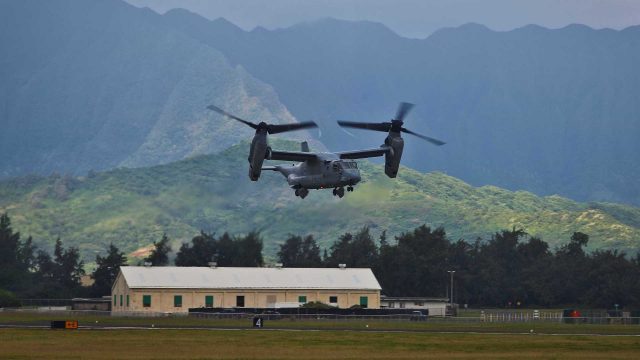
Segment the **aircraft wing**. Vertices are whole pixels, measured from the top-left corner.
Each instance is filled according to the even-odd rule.
[[[392,149],[386,146],[377,148],[371,149],[358,150],[342,152],[337,153],[341,159],[357,159],[375,157],[379,157],[384,155]]]
[[[271,156],[267,159],[272,160],[297,161],[301,162],[309,160],[314,160],[318,158],[316,154],[312,153],[304,152],[300,152],[278,151],[271,151]]]

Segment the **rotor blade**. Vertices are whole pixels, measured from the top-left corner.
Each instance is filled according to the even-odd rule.
[[[298,130],[308,128],[312,128],[317,127],[316,123],[312,121],[307,122],[295,123],[290,124],[268,125],[268,134],[275,134],[285,132]]]
[[[258,127],[259,126],[253,123],[237,117],[213,105],[211,105],[206,108],[212,110],[219,113],[220,114],[243,123],[253,128],[253,129],[257,129]]]
[[[391,127],[391,122],[375,123],[364,123],[356,122],[342,121],[338,121],[338,124],[343,127],[347,127],[354,128],[372,130],[377,131],[388,132]]]
[[[399,120],[402,121],[409,111],[413,108],[414,104],[409,103],[405,102],[401,102],[399,105],[396,115],[395,120]]]
[[[405,128],[401,128],[401,131],[416,136],[425,140],[435,145],[440,146],[446,144],[446,143],[437,139],[433,138],[423,135],[419,134]]]

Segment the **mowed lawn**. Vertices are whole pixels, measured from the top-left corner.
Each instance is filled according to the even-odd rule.
[[[584,359],[640,359],[640,338],[632,336],[486,334],[462,334],[342,331],[252,330],[170,330],[162,329],[128,330],[90,330],[6,329],[0,329],[0,358],[93,359],[200,359],[208,358],[229,359],[355,359],[482,358],[488,359],[503,358]]]

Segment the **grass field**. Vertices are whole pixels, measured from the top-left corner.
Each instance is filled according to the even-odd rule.
[[[640,325],[601,325],[545,323],[518,323],[502,324],[447,322],[299,320],[267,321],[265,329],[250,329],[250,319],[232,319],[216,320],[187,317],[129,318],[87,315],[66,316],[55,314],[0,312],[0,324],[4,326],[44,326],[40,328],[0,328],[0,358],[95,359],[202,359],[206,358],[227,359],[362,359],[469,358],[614,359],[640,359]],[[51,330],[44,328],[50,321],[57,319],[77,319],[82,327],[78,330]],[[141,328],[137,329],[115,329],[116,326]],[[533,334],[528,333],[531,328],[535,329]]]
[[[250,330],[87,330],[54,331],[42,329],[0,329],[0,358],[92,359],[201,359],[205,358],[230,359],[346,359],[484,358],[488,359],[505,358],[584,359],[636,359],[640,357],[640,338],[626,336],[522,335],[415,333],[395,333],[340,331],[284,331]]]

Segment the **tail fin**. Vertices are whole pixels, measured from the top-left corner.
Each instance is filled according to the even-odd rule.
[[[310,152],[309,146],[307,141],[303,141],[302,143],[301,141],[301,151],[304,152]]]

